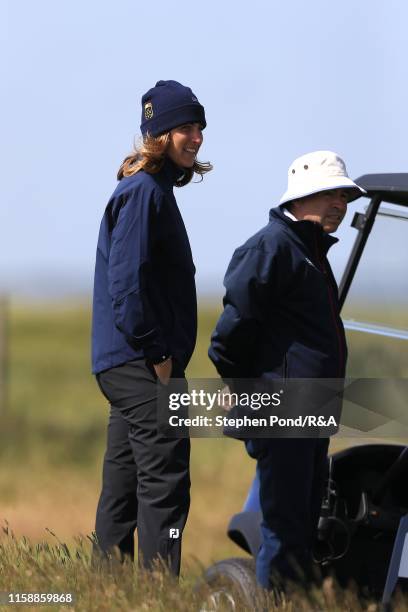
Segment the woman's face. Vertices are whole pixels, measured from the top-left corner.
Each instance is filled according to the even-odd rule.
[[[170,141],[166,152],[169,158],[178,166],[184,168],[191,168],[195,161],[199,149],[203,141],[203,137],[201,127],[199,123],[187,123],[170,130]]]

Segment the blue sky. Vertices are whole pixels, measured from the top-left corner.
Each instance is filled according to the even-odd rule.
[[[116,184],[116,170],[139,133],[141,95],[159,79],[175,79],[191,87],[205,107],[208,125],[199,158],[213,162],[214,169],[201,184],[191,184],[175,192],[191,239],[200,294],[222,295],[222,278],[233,250],[267,221],[268,212],[286,189],[287,167],[294,158],[313,149],[332,149],[345,159],[350,175],[354,178],[366,173],[407,171],[408,83],[406,67],[408,4],[402,1],[348,0],[333,4],[322,0],[281,2],[267,1],[190,3],[87,0],[19,2],[3,0],[0,5],[1,80],[3,87],[3,145],[0,152],[3,175],[3,196],[1,206],[0,289],[10,288],[18,294],[62,292],[67,294],[90,290],[98,229],[103,210]],[[389,231],[374,250],[378,258],[368,272],[369,283],[375,284],[377,276],[405,279],[407,249],[404,234]],[[354,233],[344,227],[330,257],[337,274],[341,270]],[[354,210],[368,202],[359,200]]]

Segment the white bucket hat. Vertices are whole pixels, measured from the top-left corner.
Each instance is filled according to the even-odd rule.
[[[337,189],[341,188],[350,189],[350,196],[349,201],[354,200],[367,192],[349,178],[344,161],[335,153],[328,151],[316,151],[302,156],[296,159],[290,166],[288,172],[288,188],[281,198],[279,203],[281,204],[326,190]]]

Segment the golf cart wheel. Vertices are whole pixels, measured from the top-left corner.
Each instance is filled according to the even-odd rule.
[[[237,558],[231,558],[219,562],[209,567],[205,573],[204,578],[207,585],[206,594],[206,599],[200,608],[200,612],[215,612],[218,610],[245,611],[250,612],[262,609],[261,605],[262,591],[257,584],[255,572],[255,563],[253,559]]]

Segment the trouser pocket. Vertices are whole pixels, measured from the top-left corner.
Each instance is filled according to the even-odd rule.
[[[96,382],[102,394],[109,403],[110,401],[110,400],[103,388],[103,387],[100,381],[100,374],[96,374],[95,377]]]
[[[138,406],[155,399],[157,395],[157,387],[156,380],[146,364],[144,358],[140,360],[134,360],[102,372],[97,375],[98,383],[104,395],[112,405],[122,410]]]

